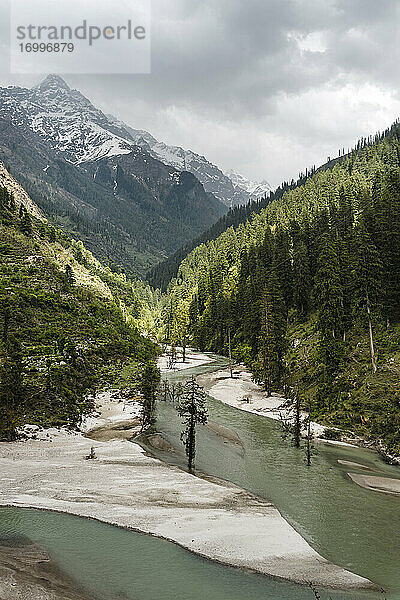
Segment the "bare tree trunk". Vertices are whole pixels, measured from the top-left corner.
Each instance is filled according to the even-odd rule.
[[[307,432],[307,466],[311,466],[311,420],[310,411],[308,415]]]
[[[233,378],[232,359],[231,344],[231,335],[230,328],[228,328],[228,342],[229,358],[229,362],[230,378]]]
[[[371,364],[372,362],[373,373],[376,373],[377,369],[375,361],[375,352],[374,348],[373,331],[371,318],[371,314],[369,302],[369,298],[368,293],[366,297],[366,302],[368,319],[369,333],[370,342]]]
[[[187,362],[186,361],[186,339],[184,339],[184,341],[182,343],[182,351],[183,363]]]
[[[301,422],[300,401],[299,386],[297,385],[295,405],[295,437],[294,442],[295,440],[295,446],[300,449],[301,429]]]

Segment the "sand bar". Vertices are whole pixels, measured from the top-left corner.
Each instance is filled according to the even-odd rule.
[[[144,532],[170,540],[200,555],[217,561],[300,583],[312,582],[316,585],[341,589],[373,589],[369,581],[323,559],[280,514],[272,504],[228,483],[210,481],[187,473],[150,456],[138,445],[119,438],[118,429],[114,429],[116,438],[93,442],[82,434],[70,434],[64,431],[52,431],[40,439],[0,444],[0,505],[48,509],[96,519],[112,524]],[[123,403],[103,396],[99,415],[90,421],[88,428],[104,427],[108,418],[111,427],[127,418],[132,419],[132,413],[126,414]],[[94,444],[97,460],[84,460]],[[102,407],[107,406],[106,416]]]

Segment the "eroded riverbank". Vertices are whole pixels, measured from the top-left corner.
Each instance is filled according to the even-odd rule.
[[[233,377],[230,376],[230,370],[226,368],[211,372],[205,373],[197,377],[198,382],[212,398],[236,409],[279,421],[287,419],[293,420],[294,416],[293,411],[288,409],[285,399],[277,393],[268,396],[259,384],[254,383],[251,373],[244,367],[236,364]],[[377,475],[366,476],[348,471],[348,477],[358,485],[372,491],[400,496],[400,479],[389,478]],[[311,431],[316,441],[336,446],[353,447],[363,446],[361,437],[358,445],[343,441],[326,439],[324,435],[327,427],[318,423],[311,422]],[[368,466],[348,461],[338,460],[342,465],[363,470],[369,470]],[[303,435],[306,433],[304,428]]]
[[[285,405],[286,400],[278,394],[274,394],[267,396],[260,386],[253,381],[251,373],[245,368],[240,365],[236,365],[234,369],[234,377],[231,379],[229,369],[224,369],[200,375],[197,379],[198,382],[210,396],[223,403],[243,411],[264,416],[279,421],[288,417],[290,412]],[[326,428],[321,424],[313,422],[311,426],[313,434],[318,437],[322,437]]]

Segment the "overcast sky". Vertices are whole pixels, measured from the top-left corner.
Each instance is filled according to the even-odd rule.
[[[335,156],[339,147],[348,147],[359,137],[386,127],[400,115],[399,70],[400,0],[153,0],[152,51],[152,71],[151,75],[109,76],[63,75],[68,83],[81,91],[105,112],[111,112],[136,128],[146,129],[160,140],[195,150],[225,169],[233,168],[250,178],[267,179],[275,186],[283,179],[291,178],[307,166],[325,161],[328,155]],[[8,35],[7,0],[0,0],[0,84],[30,86],[38,81],[38,76],[13,76],[9,74],[7,46]]]

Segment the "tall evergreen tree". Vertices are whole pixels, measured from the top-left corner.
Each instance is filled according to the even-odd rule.
[[[274,263],[277,276],[284,301],[287,309],[289,309],[293,304],[293,272],[291,256],[290,239],[288,232],[278,228],[274,236],[275,244]]]
[[[21,218],[20,223],[20,228],[23,233],[27,236],[31,236],[33,233],[33,228],[31,216],[29,214],[26,209],[23,209]]]
[[[385,177],[378,175],[375,181],[372,194],[373,206],[372,225],[372,233],[374,242],[382,259],[385,283],[382,308],[388,324],[400,318],[400,177],[398,171],[392,171]]]
[[[185,385],[177,407],[178,414],[183,418],[183,422],[184,428],[181,434],[181,439],[185,447],[186,454],[188,458],[188,467],[189,471],[193,471],[196,452],[196,424],[204,424],[207,422],[206,397],[204,391],[196,382],[193,376]]]
[[[283,358],[286,345],[285,332],[286,334],[286,308],[281,294],[277,277],[274,271],[271,271],[265,287],[261,302],[261,327],[259,343],[259,351],[257,359],[255,363],[255,371],[259,379],[263,382],[264,388],[269,396],[274,387],[280,386],[283,369]]]
[[[300,243],[294,247],[293,266],[294,292],[294,302],[300,317],[304,318],[308,311],[312,281],[309,264],[307,248],[303,242]]]
[[[141,431],[147,430],[153,426],[155,422],[155,410],[157,390],[160,382],[160,371],[154,361],[150,361],[145,364],[141,374],[139,387],[143,398],[143,410]]]
[[[340,337],[343,329],[343,292],[341,272],[341,267],[338,254],[338,246],[327,233],[321,240],[321,248],[318,260],[316,277],[314,287],[315,302],[318,308],[318,328],[323,336],[330,335],[333,339]]]
[[[23,381],[23,354],[21,344],[17,338],[10,335],[7,342],[4,358],[0,367],[0,404],[1,408],[0,419],[0,434],[8,441],[16,440],[16,431],[22,415],[22,408],[26,399]]]
[[[383,281],[382,263],[377,249],[370,235],[362,221],[358,227],[355,240],[354,257],[354,263],[352,271],[353,279],[353,286],[354,310],[356,317],[366,324],[368,328],[372,368],[373,372],[377,371],[375,352],[374,335],[373,331],[375,323],[379,317],[382,302],[384,286]]]

